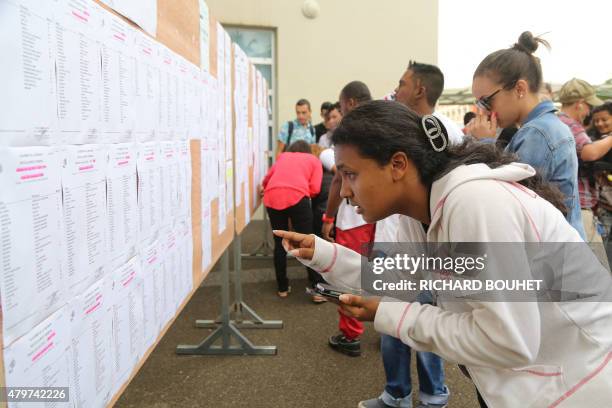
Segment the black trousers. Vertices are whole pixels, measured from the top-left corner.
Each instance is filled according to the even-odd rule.
[[[292,226],[295,231],[300,233],[307,234],[313,233],[313,216],[310,199],[305,197],[293,206],[283,210],[278,210],[266,207],[269,217],[272,229],[289,230],[289,220],[291,220]],[[282,238],[274,236],[274,262],[278,291],[288,291],[287,266],[286,252],[282,245]],[[312,286],[314,276],[320,276],[316,273],[308,268],[308,275]]]

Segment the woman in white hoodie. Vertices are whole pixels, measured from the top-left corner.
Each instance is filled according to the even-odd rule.
[[[394,214],[401,214],[397,242],[581,242],[580,236],[567,222],[559,209],[564,210],[563,199],[558,190],[542,182],[530,166],[512,162],[514,157],[496,151],[494,147],[467,141],[461,146],[449,148],[443,125],[432,116],[420,117],[399,103],[374,101],[359,107],[345,117],[333,136],[337,168],[342,174],[342,196],[349,199],[368,222],[374,222]],[[434,352],[448,361],[464,365],[488,407],[612,407],[612,304],[605,302],[440,302],[435,306],[342,294],[343,309],[349,314],[362,320],[373,320],[377,331],[397,337],[416,350]],[[315,237],[275,230],[287,248],[304,263],[321,273],[330,284],[360,288],[361,257],[353,251]],[[580,280],[585,273],[584,260],[563,265],[564,276]],[[599,288],[610,299],[610,277],[608,273]]]

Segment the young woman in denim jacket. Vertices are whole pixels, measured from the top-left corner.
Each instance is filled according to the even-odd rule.
[[[504,150],[517,154],[520,161],[533,166],[545,180],[554,183],[565,196],[565,204],[568,209],[567,220],[579,233],[584,240],[585,235],[581,217],[578,189],[578,164],[574,139],[568,127],[561,122],[555,114],[556,110],[552,101],[540,101],[538,96],[542,81],[542,69],[538,58],[533,55],[540,43],[548,47],[548,43],[525,31],[511,48],[496,51],[488,55],[478,66],[473,77],[472,91],[477,100],[479,115],[468,126],[468,133],[477,138],[488,138],[495,134],[497,127],[503,128],[518,125],[519,129]]]

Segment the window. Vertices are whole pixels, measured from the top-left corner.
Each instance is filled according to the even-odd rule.
[[[228,32],[233,42],[240,46],[258,70],[262,73],[263,77],[267,80],[270,92],[270,105],[272,108],[269,117],[269,150],[273,151],[273,136],[277,133],[273,126],[276,122],[276,103],[275,52],[275,30],[271,29],[257,28],[251,28],[238,26],[224,25],[224,29]]]

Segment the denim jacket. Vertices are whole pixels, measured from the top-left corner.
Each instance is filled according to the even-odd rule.
[[[506,147],[506,151],[517,154],[521,162],[528,164],[535,168],[545,181],[554,183],[565,196],[565,203],[568,209],[567,220],[579,233],[584,240],[585,234],[582,222],[580,207],[578,185],[578,163],[575,142],[571,132],[567,126],[559,120],[555,113],[556,109],[551,101],[543,101],[531,111],[522,126]]]

